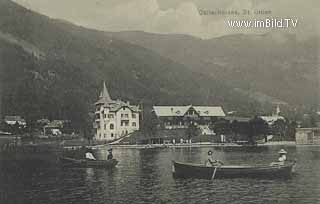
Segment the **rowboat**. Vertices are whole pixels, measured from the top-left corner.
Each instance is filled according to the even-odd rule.
[[[295,163],[296,162],[290,162],[283,165],[254,165],[256,166],[244,165],[240,166],[236,165],[225,165],[214,167],[210,167],[200,164],[196,164],[184,163],[172,161],[172,171],[174,178],[191,178],[208,179],[239,178],[243,177],[258,178],[287,178],[291,177]]]
[[[115,159],[105,160],[92,160],[80,159],[76,159],[68,157],[64,157],[60,158],[60,160],[63,165],[64,166],[71,167],[75,167],[94,168],[111,168],[115,167],[118,163],[119,162]]]

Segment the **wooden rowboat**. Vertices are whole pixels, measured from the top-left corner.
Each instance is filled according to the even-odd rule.
[[[249,166],[250,165],[242,166],[237,166],[225,165],[218,167],[209,167],[204,165],[198,164],[183,163],[179,162],[172,161],[172,170],[174,178],[193,178],[208,179],[212,179],[214,174],[214,179],[231,178],[239,178],[243,177],[258,178],[287,178],[291,177],[295,163],[296,162],[291,162],[284,165],[272,165],[274,166],[269,165]],[[214,172],[216,168],[216,172]]]
[[[63,157],[60,159],[61,163],[65,166],[71,167],[75,167],[94,168],[111,168],[115,167],[118,163],[119,162],[115,159],[107,160],[92,160],[80,159],[76,159],[68,157]]]

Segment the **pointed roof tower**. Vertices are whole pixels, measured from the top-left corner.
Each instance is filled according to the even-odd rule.
[[[101,98],[105,99],[107,101],[112,101],[112,100],[108,91],[106,87],[105,80],[103,83],[103,89],[101,93]]]
[[[101,93],[100,92],[99,100],[94,104],[104,104],[111,103],[114,101],[111,98],[106,86],[105,81],[103,83],[103,89]]]

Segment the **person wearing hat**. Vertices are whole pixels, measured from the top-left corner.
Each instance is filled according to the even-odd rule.
[[[279,157],[277,162],[273,162],[270,164],[271,166],[284,165],[286,160],[287,160],[286,156],[287,152],[283,149],[282,149],[277,153],[279,153]]]
[[[113,159],[112,148],[110,148],[109,150],[108,148],[108,153],[107,160],[109,160]]]
[[[287,158],[286,157],[287,152],[283,149],[282,149],[278,152],[279,154],[279,158],[278,159],[279,163],[283,165]]]
[[[88,160],[95,160],[97,159],[93,156],[92,151],[93,153],[92,149],[88,148],[87,149],[87,150],[85,154],[85,158]]]
[[[210,149],[208,152],[208,156],[206,161],[205,164],[207,166],[214,166],[223,165],[223,163],[219,160],[215,160],[213,157],[213,153]]]

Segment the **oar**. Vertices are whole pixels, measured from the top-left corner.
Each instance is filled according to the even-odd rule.
[[[213,173],[211,180],[214,180],[216,172],[218,166],[216,166]]]

